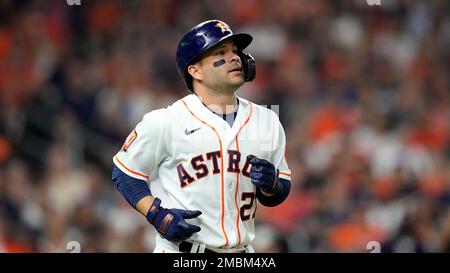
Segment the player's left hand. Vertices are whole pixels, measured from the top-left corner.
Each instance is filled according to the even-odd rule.
[[[274,192],[278,183],[278,171],[272,163],[264,159],[260,159],[253,155],[248,155],[247,159],[252,166],[250,170],[250,174],[251,182],[258,187],[264,192],[269,194]]]

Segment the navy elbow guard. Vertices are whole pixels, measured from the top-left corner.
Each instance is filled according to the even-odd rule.
[[[135,208],[138,201],[147,196],[151,195],[151,192],[146,182],[142,180],[134,178],[128,175],[123,172],[115,165],[112,172],[112,180],[118,190],[122,195],[128,202],[129,204]]]

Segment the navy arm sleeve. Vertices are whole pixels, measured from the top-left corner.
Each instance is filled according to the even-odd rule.
[[[267,196],[263,194],[259,188],[258,186],[256,190],[256,195],[258,200],[261,204],[265,206],[272,207],[276,206],[282,203],[287,197],[290,191],[291,186],[291,182],[287,180],[280,178],[279,177],[279,182],[276,190],[274,194],[270,196]]]
[[[142,180],[134,178],[128,175],[123,172],[115,165],[112,172],[112,180],[118,190],[122,195],[128,202],[129,204],[135,208],[138,201],[142,199],[143,197],[151,195],[151,192],[146,182]]]

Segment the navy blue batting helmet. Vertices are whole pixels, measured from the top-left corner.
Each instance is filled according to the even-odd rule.
[[[242,52],[251,42],[253,39],[251,35],[244,33],[237,33],[235,34],[227,24],[219,20],[209,20],[199,24],[186,33],[180,41],[178,46],[176,55],[178,70],[185,82],[189,90],[193,92],[192,81],[192,77],[187,71],[188,66],[196,62],[203,53],[212,47],[224,40],[229,38],[233,40],[237,47],[239,56],[241,60],[244,72],[244,80],[249,81],[253,80],[255,76],[255,63],[254,59],[250,54],[246,54]]]

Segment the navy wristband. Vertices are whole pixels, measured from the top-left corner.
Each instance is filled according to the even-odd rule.
[[[161,200],[158,198],[154,198],[154,200],[148,211],[146,215],[147,220],[148,220],[151,224],[155,215],[158,211],[160,206]]]
[[[280,178],[279,177],[279,181],[275,191],[272,196],[267,196],[262,193],[261,189],[257,188],[256,191],[256,195],[258,200],[261,204],[265,206],[272,207],[276,206],[282,203],[287,197],[290,191],[291,186],[291,182],[287,180]]]

